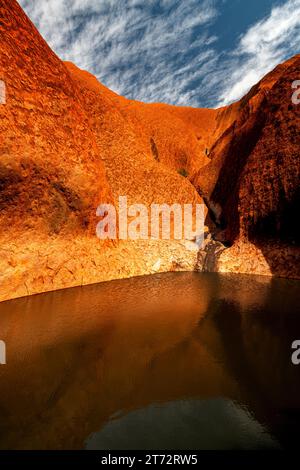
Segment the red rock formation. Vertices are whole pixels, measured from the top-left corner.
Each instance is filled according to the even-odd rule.
[[[91,75],[61,61],[51,50],[15,0],[0,0],[0,79],[6,84],[7,102],[0,107],[0,199],[1,245],[0,249],[1,299],[115,278],[173,269],[194,269],[196,252],[187,252],[184,243],[174,241],[102,242],[96,236],[96,208],[100,203],[116,201],[119,195],[127,195],[129,203],[195,203],[201,200],[191,183],[175,171],[160,161],[172,161],[165,148],[175,149],[178,155],[187,154],[182,164],[194,160],[194,149],[197,141],[194,135],[191,145],[187,138],[182,144],[178,136],[176,144],[152,143],[150,124],[144,132],[142,123],[137,124],[134,108],[140,106],[133,103],[127,116],[125,111],[128,101],[105,88]],[[184,135],[180,119],[172,128]],[[163,139],[172,141],[170,133],[166,127]],[[156,144],[161,155],[157,160],[153,154]]]
[[[299,195],[299,141],[297,133],[299,126],[299,109],[291,103],[291,81],[298,79],[299,55],[268,75],[239,102],[219,110],[178,107],[162,104],[146,104],[123,98],[105,87],[90,74],[69,63],[63,63],[51,50],[15,0],[0,0],[0,79],[6,83],[7,103],[0,106],[0,200],[1,244],[0,253],[1,289],[0,300],[33,293],[116,278],[177,269],[194,269],[197,261],[195,252],[187,251],[183,242],[173,241],[102,242],[96,238],[96,208],[100,203],[116,201],[119,195],[128,195],[128,203],[198,203],[203,195],[210,211],[210,226],[214,237],[234,245],[220,255],[217,270],[298,276],[294,257],[298,235],[292,222]],[[206,252],[200,256],[200,269],[213,266]],[[214,246],[209,251],[214,255]]]
[[[249,92],[243,99],[223,111],[228,114],[233,107],[236,117],[234,121],[215,143],[211,152],[212,161],[198,172],[193,181],[199,193],[205,198],[219,232],[215,238],[240,247],[239,251],[231,250],[236,269],[248,272],[261,272],[296,277],[300,276],[299,230],[296,215],[299,206],[300,160],[300,140],[299,136],[300,118],[300,107],[292,102],[292,84],[300,75],[300,56],[298,55],[278,67],[255,86]],[[242,244],[247,244],[242,249],[244,258],[248,254],[248,261],[241,261],[239,268],[234,258],[240,254]],[[257,262],[258,249],[267,263],[263,269]],[[248,241],[257,248],[250,247]]]
[[[106,179],[104,166],[100,159],[95,138],[90,129],[90,119],[80,104],[80,91],[71,79],[65,66],[49,48],[16,2],[0,1],[1,30],[0,77],[5,83],[7,96],[6,104],[0,106],[1,159],[0,164],[1,191],[0,200],[2,226],[13,226],[15,232],[32,229],[45,232],[50,236],[63,230],[72,232],[85,230],[95,218],[95,209],[100,200],[111,200],[110,189]]]

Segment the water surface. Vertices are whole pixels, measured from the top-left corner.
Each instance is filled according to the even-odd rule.
[[[300,337],[300,282],[255,276],[202,273],[169,273],[64,290],[0,303],[0,339],[6,342],[8,364],[0,366],[0,449],[252,449],[297,447],[300,411],[300,367],[291,363],[291,343]]]

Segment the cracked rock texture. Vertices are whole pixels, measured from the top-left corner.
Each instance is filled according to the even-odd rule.
[[[300,278],[299,224],[297,218],[300,200],[300,106],[292,102],[294,90],[291,84],[300,77],[300,54],[276,68],[251,89],[249,93],[238,102],[220,111],[220,116],[234,114],[234,120],[225,131],[214,143],[210,152],[211,161],[193,176],[192,182],[207,204],[213,224],[214,238],[231,247],[220,255],[216,268],[221,271],[230,271],[273,275]]]
[[[0,0],[0,78],[6,85],[6,104],[0,104],[0,300],[57,289],[113,279],[173,270],[213,270],[299,277],[299,234],[296,227],[296,213],[299,206],[299,108],[291,102],[291,82],[299,77],[299,55],[279,66],[269,74],[241,100],[228,107],[217,109],[196,109],[159,104],[146,104],[121,97],[98,82],[96,78],[72,64],[62,62],[51,50],[15,0]],[[151,203],[206,203],[208,208],[207,223],[211,232],[199,253],[184,241],[171,240],[101,241],[96,237],[96,209],[100,203],[117,203],[119,195],[128,196],[128,203],[142,203],[149,207]]]

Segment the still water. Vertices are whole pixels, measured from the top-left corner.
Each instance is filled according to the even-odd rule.
[[[299,445],[300,403],[300,367],[292,364],[292,342],[300,337],[300,283],[296,281],[239,275],[224,275],[209,273],[171,273],[110,282],[19,299],[0,304],[0,339],[6,342],[7,365],[0,365],[0,449],[7,449],[271,449],[294,447]]]

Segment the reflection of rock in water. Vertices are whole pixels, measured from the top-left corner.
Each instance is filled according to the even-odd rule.
[[[293,280],[279,279],[274,279],[263,276],[256,276],[225,274],[219,277],[218,292],[212,299],[208,313],[201,323],[201,328],[197,333],[202,344],[206,346],[211,354],[217,354],[222,356],[223,363],[230,374],[238,379],[243,391],[243,399],[249,404],[250,409],[255,408],[256,418],[261,422],[267,422],[272,429],[276,429],[276,433],[284,446],[294,447],[297,443],[297,431],[300,406],[299,392],[300,388],[300,377],[299,370],[291,363],[291,343],[300,331],[300,297],[299,282]],[[208,334],[211,330],[218,332],[213,342]]]
[[[207,400],[188,400],[172,402],[165,404],[155,404],[139,410],[131,412],[117,419],[113,419],[98,432],[91,435],[86,442],[86,448],[96,450],[131,449],[170,449],[174,450],[181,449],[217,450],[236,449],[276,449],[280,446],[272,436],[246,411],[232,401],[224,398],[218,398]]]
[[[209,273],[170,273],[107,283],[45,294],[0,304],[0,331],[9,351],[8,365],[0,367],[0,448],[17,449],[82,448],[87,438],[105,426],[118,413],[129,414],[135,410],[150,409],[149,415],[161,422],[160,413],[152,410],[154,404],[163,403],[167,408],[165,423],[168,440],[174,438],[174,447],[179,440],[186,442],[186,433],[193,432],[189,403],[197,399],[195,411],[196,427],[211,427],[217,398],[222,397],[249,411],[257,423],[265,423],[269,431],[280,443],[292,447],[295,440],[296,420],[290,417],[300,409],[300,384],[299,369],[290,363],[290,337],[300,330],[300,317],[297,313],[299,302],[299,283],[258,277]],[[171,412],[175,407],[185,424],[179,428],[175,438],[168,427],[169,403]],[[209,410],[206,425],[201,422],[205,409]],[[253,429],[251,421],[245,418],[245,425]],[[233,418],[231,426],[240,426]],[[184,400],[185,405],[171,405]]]

